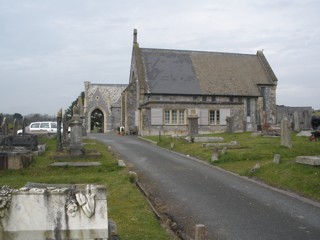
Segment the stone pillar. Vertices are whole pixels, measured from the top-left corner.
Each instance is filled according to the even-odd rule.
[[[57,128],[56,147],[56,151],[58,152],[62,152],[63,150],[62,145],[61,130],[62,114],[62,109],[60,109],[57,113]]]
[[[23,118],[22,121],[22,136],[24,137],[25,136],[25,132],[26,124],[25,118]]]
[[[292,147],[291,134],[291,132],[289,126],[289,122],[286,117],[281,120],[281,145],[290,148]]]
[[[14,119],[13,124],[13,136],[16,136],[17,134],[17,119]]]
[[[69,141],[68,140],[68,133],[69,125],[66,114],[63,115],[63,121],[62,119],[63,125],[63,132],[62,141],[63,145],[67,145]]]
[[[79,114],[79,109],[76,105],[73,110],[73,115],[72,119],[69,124],[71,129],[70,138],[70,144],[69,146],[70,150],[70,154],[73,155],[77,156],[85,154],[84,153],[84,151],[82,141],[82,120]]]

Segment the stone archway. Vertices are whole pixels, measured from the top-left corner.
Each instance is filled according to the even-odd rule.
[[[103,133],[105,128],[104,124],[104,120],[105,118],[104,113],[99,109],[97,108],[93,110],[90,115],[90,132],[94,132]]]

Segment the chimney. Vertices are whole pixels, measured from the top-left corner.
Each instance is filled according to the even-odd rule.
[[[133,43],[137,43],[137,29],[134,29],[133,34]]]

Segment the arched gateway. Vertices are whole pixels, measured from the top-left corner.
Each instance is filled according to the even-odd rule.
[[[121,94],[127,86],[126,84],[93,84],[89,82],[84,83],[85,88],[84,107],[84,126],[87,133],[94,132],[100,132],[104,133],[112,131],[119,127],[121,123]]]

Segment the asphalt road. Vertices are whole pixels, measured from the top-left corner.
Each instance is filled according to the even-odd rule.
[[[320,204],[315,202],[276,190],[246,178],[237,176],[188,157],[158,147],[150,143],[133,136],[122,136],[103,134],[89,134],[100,140],[120,155],[121,159],[139,174],[139,180],[147,190],[152,197],[157,208],[177,222],[177,228],[184,230],[189,237],[193,237],[193,226],[197,223],[204,224],[207,229],[207,239],[266,240],[284,239],[313,240],[320,239]]]

